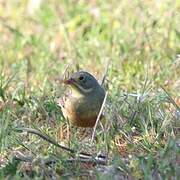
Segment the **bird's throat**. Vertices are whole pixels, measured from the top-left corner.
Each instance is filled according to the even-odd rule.
[[[76,97],[80,97],[85,96],[93,91],[93,88],[86,89],[81,86],[77,84],[73,84],[72,86],[71,84],[72,94],[72,95]]]
[[[84,94],[80,91],[78,91],[80,90],[75,87],[71,87],[71,96],[76,98],[80,98],[84,96]]]

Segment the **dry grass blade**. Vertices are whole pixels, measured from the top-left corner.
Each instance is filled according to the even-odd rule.
[[[107,77],[109,68],[109,63],[110,65],[109,60],[106,65],[105,73],[104,74],[101,82],[101,86],[103,86]]]
[[[105,105],[108,93],[107,91],[106,91],[104,99],[100,110],[97,118],[96,121],[93,131],[93,133],[91,139],[91,145],[93,143],[95,136],[96,129],[101,116],[103,109]]]
[[[178,105],[167,91],[164,87],[161,86],[161,87],[163,90],[167,95],[170,101],[174,106],[176,108],[177,108],[178,111],[180,111],[180,107]]]

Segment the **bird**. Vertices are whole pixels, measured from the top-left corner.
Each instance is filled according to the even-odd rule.
[[[70,91],[61,98],[58,102],[58,103],[61,108],[63,116],[73,125],[77,127],[94,127],[96,120],[102,105],[105,96],[105,92],[104,88],[100,85],[94,76],[88,72],[84,71],[78,71],[71,74],[68,79],[63,80],[64,84],[69,86],[70,87]]]

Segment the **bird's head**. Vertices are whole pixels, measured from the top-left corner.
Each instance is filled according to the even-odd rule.
[[[96,91],[96,88],[100,87],[99,83],[97,81],[94,77],[94,76],[87,72],[83,71],[78,71],[80,72],[76,72],[70,75],[69,79],[65,80],[64,83],[71,86],[72,89],[74,93],[81,95],[86,95],[92,93],[95,89]]]

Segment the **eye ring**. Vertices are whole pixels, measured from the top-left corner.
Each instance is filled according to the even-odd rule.
[[[84,76],[80,76],[79,79],[80,81],[84,80]]]

